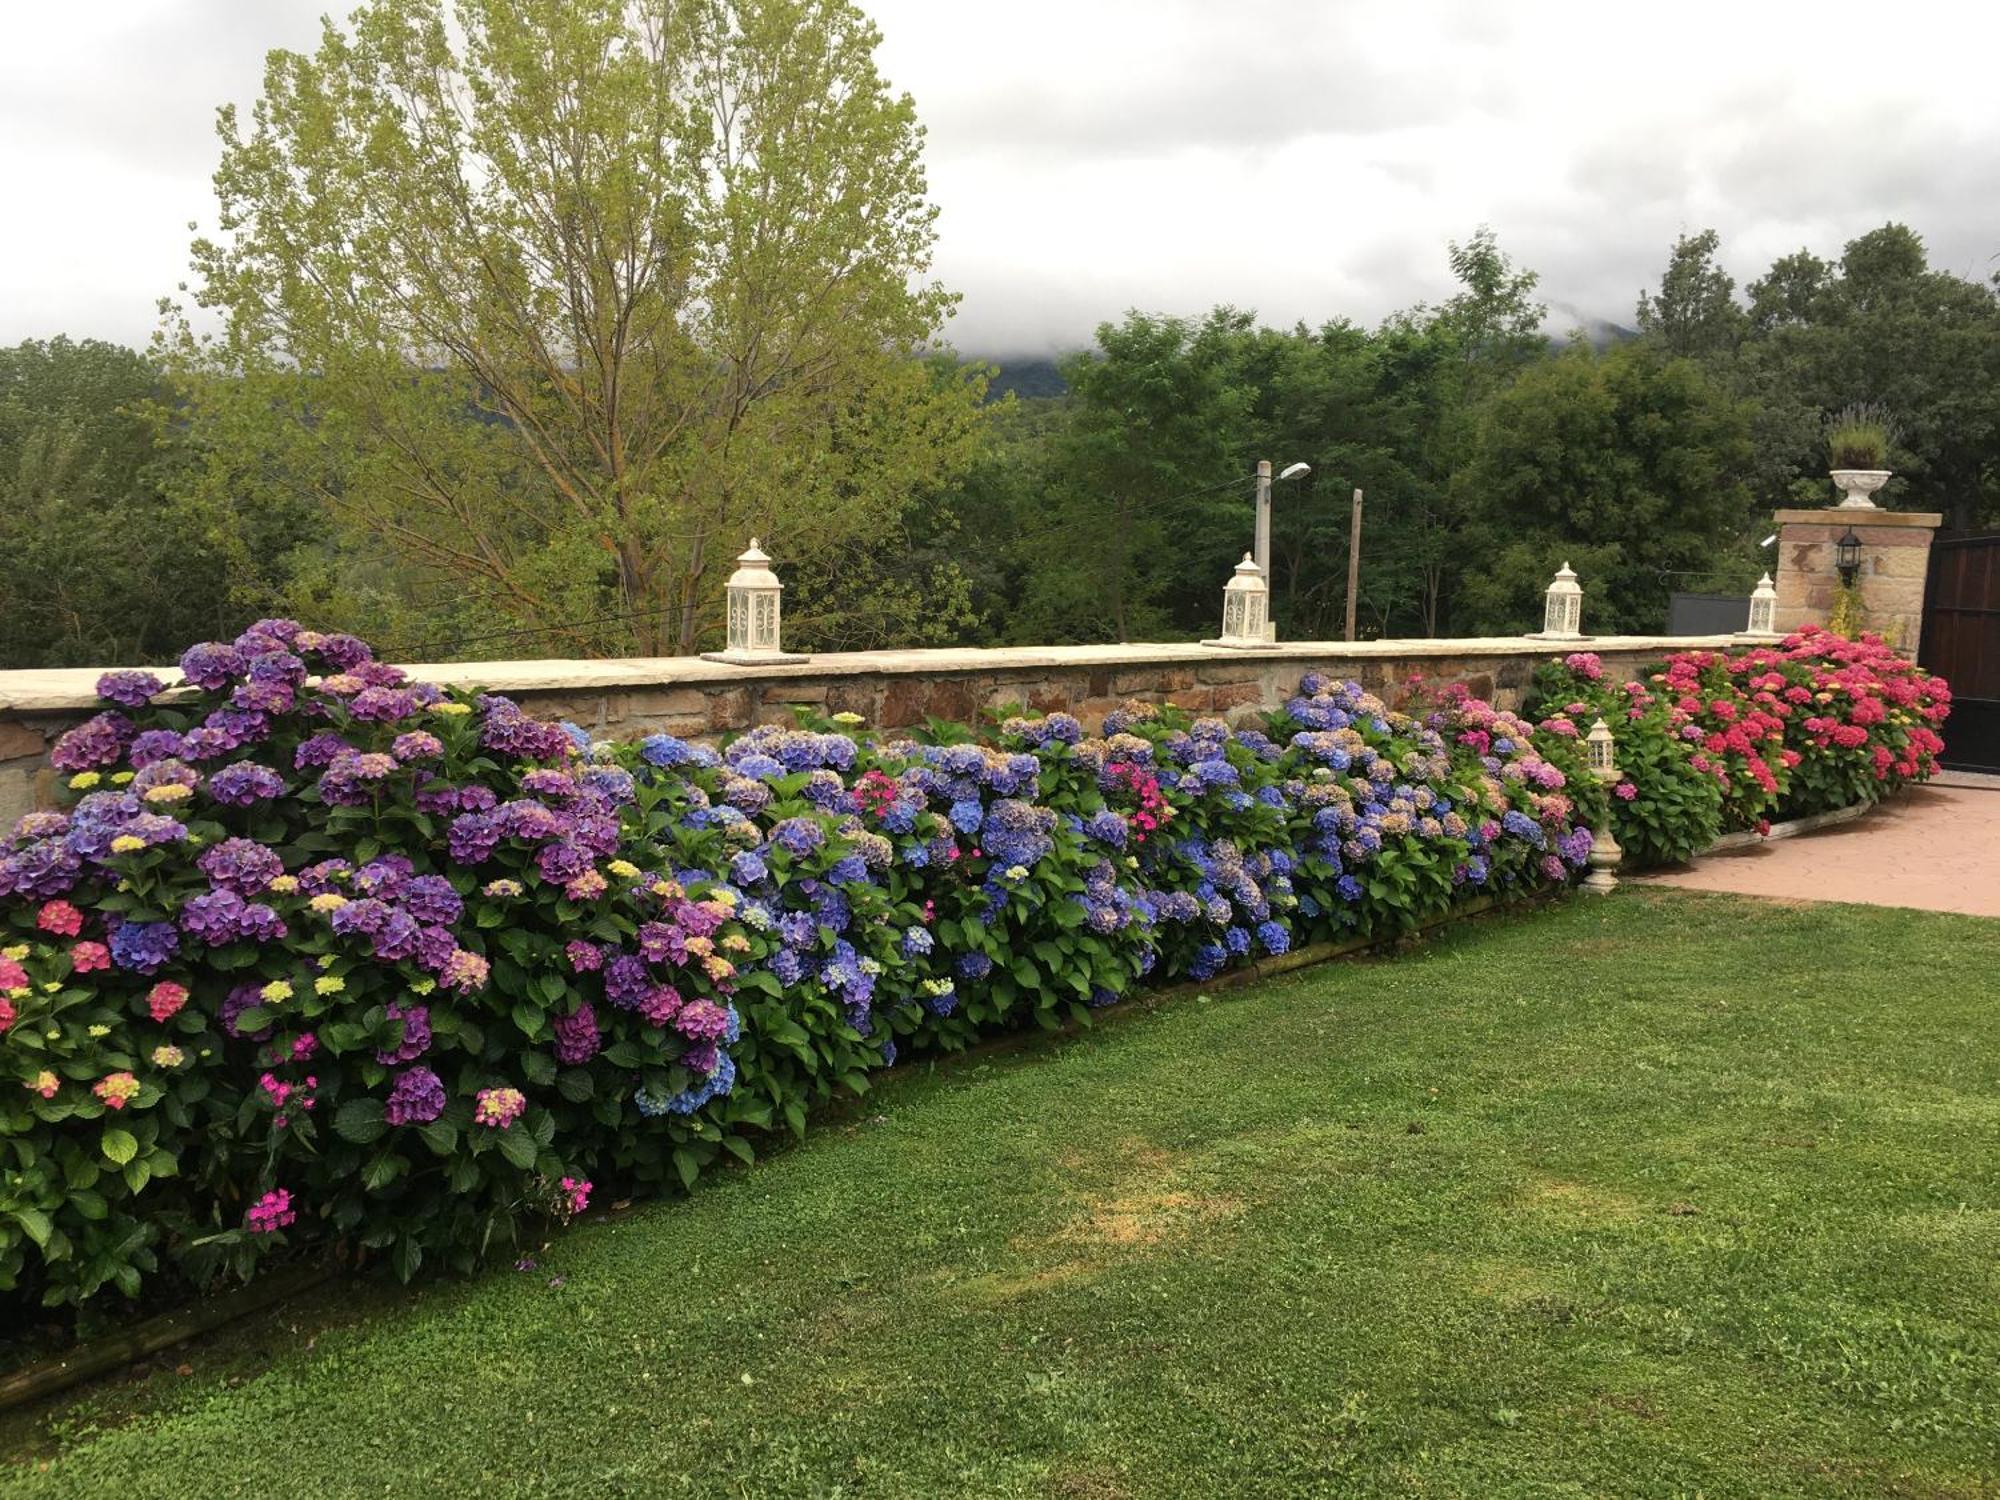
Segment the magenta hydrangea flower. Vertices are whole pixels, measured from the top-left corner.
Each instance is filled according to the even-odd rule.
[[[585,1000],[570,1015],[556,1019],[553,1024],[557,1060],[567,1065],[575,1065],[587,1062],[598,1053],[601,1045],[601,1036],[593,1007]]]
[[[266,1193],[248,1208],[245,1215],[246,1228],[252,1233],[272,1233],[295,1222],[296,1213],[292,1205],[292,1197],[288,1190],[278,1189]]]

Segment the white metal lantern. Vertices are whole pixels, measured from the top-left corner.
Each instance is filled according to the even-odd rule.
[[[1565,560],[1545,594],[1545,618],[1543,630],[1529,638],[1553,640],[1585,640],[1580,630],[1582,591],[1576,575]]]
[[[1268,589],[1261,569],[1251,553],[1245,553],[1224,590],[1222,635],[1217,639],[1204,641],[1203,645],[1241,649],[1269,649],[1275,644],[1268,630]]]
[[[1596,894],[1608,894],[1617,887],[1616,870],[1622,862],[1622,851],[1607,817],[1604,828],[1592,830],[1592,846],[1587,860],[1589,871],[1582,883],[1583,890]],[[1617,781],[1621,774],[1616,764],[1614,737],[1605,719],[1598,717],[1585,737],[1588,768],[1595,779],[1607,784]]]
[[[1617,780],[1620,774],[1615,759],[1615,742],[1612,732],[1604,718],[1598,716],[1585,737],[1589,770],[1597,779],[1608,782]]]
[[[1778,596],[1768,572],[1762,575],[1749,601],[1748,623],[1745,630],[1737,634],[1737,639],[1755,641],[1780,639],[1775,627],[1775,609]]]
[[[737,558],[737,567],[726,583],[726,650],[703,654],[705,659],[742,664],[805,662],[806,656],[784,653],[781,644],[781,597],[783,585],[770,567],[771,559],[761,550],[757,538],[752,538],[748,549]]]

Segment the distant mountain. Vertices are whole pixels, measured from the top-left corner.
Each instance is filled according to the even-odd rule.
[[[1051,357],[1027,358],[1003,358],[988,356],[974,356],[998,367],[998,372],[989,384],[987,396],[988,401],[997,401],[1010,392],[1021,398],[1058,397],[1067,394],[1069,388],[1059,372],[1057,360]]]

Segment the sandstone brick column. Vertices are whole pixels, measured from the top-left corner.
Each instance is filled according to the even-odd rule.
[[[1788,632],[1808,623],[1825,623],[1833,611],[1839,586],[1834,544],[1851,525],[1861,544],[1860,568],[1855,581],[1871,627],[1906,655],[1915,656],[1920,640],[1929,549],[1942,514],[1883,510],[1826,508],[1809,510],[1781,510],[1775,513],[1779,534],[1776,585],[1775,629]]]

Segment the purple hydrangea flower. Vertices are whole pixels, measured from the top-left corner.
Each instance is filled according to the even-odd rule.
[[[133,737],[135,727],[122,715],[112,711],[96,715],[68,731],[59,738],[49,754],[50,763],[57,771],[78,772],[116,764]]]
[[[427,1005],[415,1004],[405,1007],[392,1002],[385,1007],[385,1015],[389,1020],[402,1022],[402,1040],[395,1048],[379,1049],[375,1052],[376,1060],[385,1065],[398,1065],[413,1062],[427,1051],[433,1039]]]
[[[452,821],[448,836],[448,847],[451,860],[460,865],[477,865],[490,857],[501,838],[501,831],[494,818],[483,813],[463,813]]]
[[[208,792],[215,801],[231,806],[246,807],[282,796],[286,790],[286,783],[275,770],[246,760],[225,766],[211,774],[208,784]]]
[[[208,691],[218,691],[245,670],[244,655],[234,646],[220,642],[204,642],[191,647],[181,656],[179,664],[186,680]]]
[[[366,722],[391,722],[407,717],[416,712],[418,707],[415,697],[409,692],[389,687],[371,686],[364,689],[350,701],[350,711],[354,718]]]
[[[402,890],[400,899],[405,909],[421,923],[447,926],[458,921],[463,912],[463,900],[446,878],[429,874],[409,880]]]
[[[233,837],[206,849],[198,861],[198,866],[216,888],[231,890],[244,897],[250,897],[267,888],[272,880],[283,873],[282,859],[276,852],[250,839]]]
[[[109,943],[112,958],[118,967],[144,974],[153,974],[175,955],[179,946],[179,934],[170,922],[126,922],[112,931]]]
[[[416,920],[409,912],[399,909],[392,911],[373,937],[372,952],[376,958],[386,961],[399,961],[414,957],[419,951],[420,929]]]
[[[0,858],[0,896],[10,895],[39,900],[63,895],[74,887],[81,869],[82,857],[63,840],[44,837]]]
[[[426,1067],[409,1068],[398,1076],[385,1107],[384,1117],[390,1125],[424,1124],[434,1121],[443,1113],[446,1101],[443,1084],[436,1074]]]
[[[609,962],[604,971],[605,996],[617,1007],[628,1010],[636,1009],[652,988],[652,980],[644,960],[635,954],[620,954]]]
[[[414,873],[414,864],[407,856],[392,853],[384,855],[365,864],[354,872],[351,883],[353,888],[362,895],[391,900],[398,898]]]
[[[120,670],[105,673],[99,677],[96,686],[97,696],[125,708],[138,709],[147,705],[154,696],[163,690],[164,684],[154,673],[141,670]]]
[[[720,1041],[726,1038],[732,1029],[731,1011],[711,1000],[697,999],[683,1006],[674,1019],[674,1028],[691,1041]]]
[[[328,765],[336,756],[353,748],[337,734],[331,731],[323,731],[301,742],[294,752],[294,768],[300,770]]]

